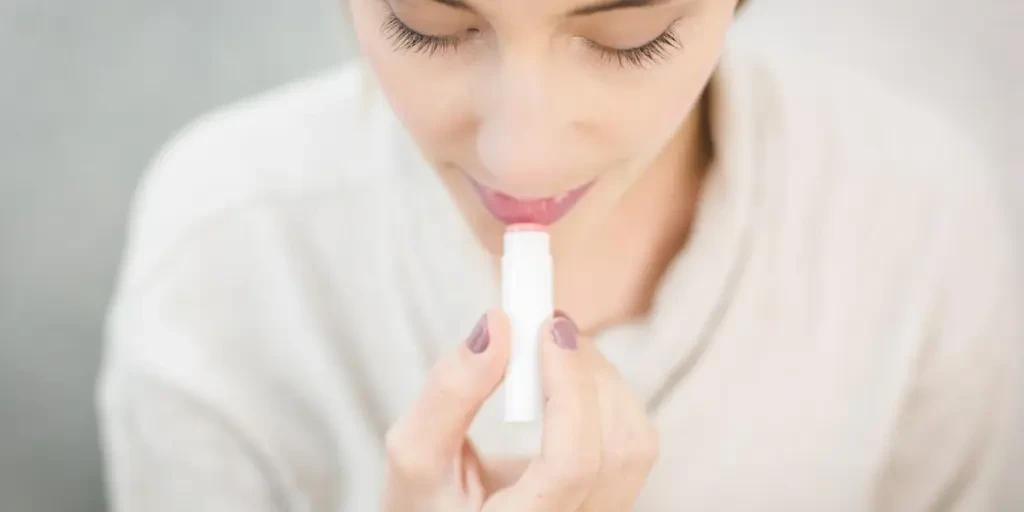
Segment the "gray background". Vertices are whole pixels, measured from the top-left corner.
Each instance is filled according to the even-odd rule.
[[[175,129],[206,109],[333,64],[353,51],[333,0],[90,0],[0,0],[0,511],[96,511],[104,509],[101,461],[93,415],[93,382],[100,353],[102,320],[119,262],[126,211],[137,179],[150,157]],[[795,37],[852,64],[884,74],[894,83],[948,110],[989,145],[1011,200],[1024,201],[1024,177],[1017,171],[1024,160],[1024,145],[1019,139],[1019,121],[1024,115],[1024,3],[1014,0],[755,0],[740,30],[764,32],[765,37]],[[999,510],[1024,510],[1024,483],[1017,471]],[[1018,207],[1015,222],[1024,234],[1024,213]]]

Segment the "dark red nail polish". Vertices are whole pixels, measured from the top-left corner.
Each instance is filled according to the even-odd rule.
[[[467,339],[466,343],[470,351],[476,354],[484,353],[489,345],[489,334],[487,316],[485,315],[480,319]]]

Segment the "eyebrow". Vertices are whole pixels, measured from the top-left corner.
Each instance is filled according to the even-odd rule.
[[[569,16],[585,16],[610,11],[624,9],[649,7],[665,3],[671,0],[603,0],[596,3],[586,5],[576,8],[569,12]],[[472,7],[463,0],[433,0],[434,2],[454,8],[462,10],[471,11]]]

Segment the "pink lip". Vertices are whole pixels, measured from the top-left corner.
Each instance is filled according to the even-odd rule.
[[[474,180],[470,179],[485,208],[500,221],[507,225],[525,223],[542,225],[547,226],[553,224],[570,211],[590,187],[591,183],[567,191],[557,196],[537,199],[518,199],[482,185]]]

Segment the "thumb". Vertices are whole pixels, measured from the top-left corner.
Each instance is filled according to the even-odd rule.
[[[564,314],[559,314],[545,327],[542,348],[542,367],[544,391],[547,401],[544,411],[541,455],[531,460],[516,484],[493,495],[484,510],[493,512],[518,511],[555,511],[578,510],[591,491],[602,464],[602,438],[600,404],[593,372],[589,360],[589,351],[595,350],[589,340],[581,335],[575,323]]]
[[[503,377],[508,357],[509,345],[507,316],[495,309],[483,317],[471,333],[455,352],[444,357],[433,367],[419,396],[408,411],[389,431],[387,441],[389,466],[404,477],[424,483],[436,482],[446,477],[463,444],[466,432],[483,403],[494,391]]]

